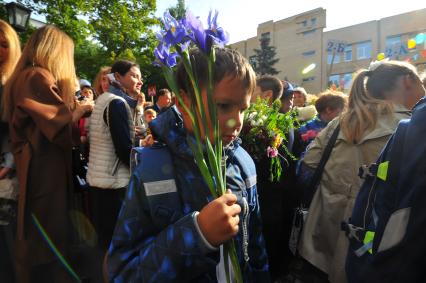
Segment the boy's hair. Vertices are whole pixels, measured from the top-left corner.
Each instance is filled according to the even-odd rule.
[[[240,80],[244,88],[248,93],[252,94],[256,85],[256,76],[250,64],[238,51],[227,48],[216,48],[215,49],[216,60],[214,66],[213,84],[216,85],[227,76],[231,76]],[[206,56],[198,48],[194,48],[189,51],[192,65],[198,80],[199,86],[206,87],[208,82],[208,64]],[[187,94],[193,95],[192,85],[182,62],[180,62],[177,67],[176,73],[175,75],[179,89],[182,90]]]
[[[272,91],[272,101],[274,101],[281,98],[283,90],[283,86],[280,80],[277,78],[273,76],[267,75],[266,75],[259,77],[256,81],[256,85],[260,88],[262,92],[270,90]]]
[[[159,96],[160,97],[169,93],[171,94],[171,93],[168,89],[164,88],[162,90],[161,88],[158,92],[157,96],[157,100]]]
[[[148,115],[149,114],[153,115],[155,117],[157,116],[157,112],[155,110],[151,109],[146,109],[144,112],[144,116]]]
[[[315,107],[318,113],[322,113],[327,110],[327,108],[331,109],[332,110],[340,109],[344,109],[346,102],[346,100],[342,93],[330,91],[325,91],[319,95],[319,97],[315,102]]]

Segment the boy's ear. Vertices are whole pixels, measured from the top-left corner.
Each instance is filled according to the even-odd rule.
[[[271,90],[266,90],[263,94],[263,98],[265,99],[269,99],[267,100],[271,101],[273,96],[273,91]]]

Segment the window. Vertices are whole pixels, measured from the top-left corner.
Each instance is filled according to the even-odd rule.
[[[315,76],[310,76],[312,77],[307,77],[302,79],[303,82],[307,82],[315,80]]]
[[[338,74],[336,75],[331,75],[329,78],[329,86],[331,86],[333,84],[337,86],[339,86],[339,79],[340,79]]]
[[[261,36],[262,38],[266,38],[270,39],[270,32],[265,32],[267,33],[262,33]]]
[[[371,45],[371,41],[368,41],[360,43],[357,46],[357,58],[358,60],[371,58],[371,51],[372,47]]]
[[[396,36],[386,37],[385,56],[391,58],[395,58],[399,56],[399,55],[403,55],[406,53],[405,50],[405,45],[401,44],[401,36],[400,35]]]
[[[340,61],[340,55],[339,53],[335,53],[334,60],[333,57],[333,53],[331,52],[329,52],[327,56],[327,64],[329,64],[329,66],[332,62],[333,59],[333,64],[341,62]]]
[[[303,56],[311,56],[315,54],[315,50],[310,50],[312,51],[307,51],[302,53]]]
[[[343,75],[343,85],[345,90],[349,90],[351,86],[352,80],[352,73],[347,73]]]
[[[316,18],[312,18],[311,21],[311,26],[315,26],[317,21],[317,19]]]
[[[255,68],[257,66],[256,61],[256,55],[253,55],[249,57],[249,62],[251,65],[251,66]]]
[[[314,33],[315,33],[316,30],[314,28],[313,30],[305,31],[301,33],[305,36],[310,35]]]
[[[400,44],[401,42],[401,36],[399,35],[397,36],[391,36],[386,38],[386,47],[391,47],[396,44]]]
[[[304,20],[302,23],[303,28],[304,27],[307,27],[307,20]]]
[[[346,45],[344,52],[344,60],[345,62],[352,61],[352,45]]]

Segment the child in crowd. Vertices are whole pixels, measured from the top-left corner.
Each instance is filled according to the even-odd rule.
[[[157,112],[156,114],[155,110],[151,109],[146,109],[144,113],[144,117],[145,121],[147,124],[149,123],[157,117]]]
[[[150,126],[158,144],[163,144],[171,155],[174,179],[152,183],[142,177],[138,165],[132,175],[108,253],[107,263],[110,282],[225,282],[225,272],[222,245],[231,239],[235,240],[236,251],[245,282],[269,282],[268,263],[263,240],[256,185],[256,172],[252,159],[240,146],[238,136],[242,126],[244,110],[249,106],[251,96],[255,87],[255,74],[246,59],[236,50],[217,48],[215,66],[213,99],[217,106],[217,116],[225,149],[227,193],[217,199],[213,199],[195,162],[187,141],[187,136],[194,132],[188,115],[180,103],[164,112],[151,122]],[[206,87],[208,82],[207,61],[202,52],[195,48],[190,53],[203,97],[207,95]],[[177,67],[177,82],[183,96],[183,101],[190,109],[191,93],[189,79],[182,64]],[[146,161],[152,169],[158,161],[154,158]],[[159,171],[165,168],[164,164],[158,164]],[[208,114],[208,105],[204,109]],[[231,119],[236,123],[228,123]]]

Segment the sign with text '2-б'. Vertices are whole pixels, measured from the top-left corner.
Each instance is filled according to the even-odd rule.
[[[338,40],[328,40],[327,43],[327,52],[332,53],[343,53],[345,49],[346,45],[346,42]]]

